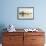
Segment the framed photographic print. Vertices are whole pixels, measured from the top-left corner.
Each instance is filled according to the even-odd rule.
[[[30,20],[34,19],[34,7],[18,7],[17,10],[17,18],[23,20]]]

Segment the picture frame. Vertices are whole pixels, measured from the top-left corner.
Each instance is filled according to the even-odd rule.
[[[18,7],[17,10],[17,19],[22,20],[33,20],[34,18],[34,7]]]

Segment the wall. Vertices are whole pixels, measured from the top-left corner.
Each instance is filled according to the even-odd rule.
[[[46,5],[45,4],[46,4],[46,1],[45,0],[41,0],[39,1],[39,0],[3,0],[1,1],[1,15],[0,15],[0,24],[4,24],[6,26],[10,24],[12,24],[15,25],[16,28],[25,28],[26,27],[29,28],[29,27],[39,27],[40,24],[41,27],[46,28],[46,21],[45,21],[46,20]],[[34,20],[17,20],[17,7],[34,7]],[[42,2],[41,2],[42,1]]]
[[[32,28],[36,27],[40,27],[41,28],[46,32],[46,0],[0,0],[0,28],[1,26],[0,30],[0,32],[3,26],[3,28],[9,26],[7,25],[12,24],[17,28],[27,28],[31,27],[29,28],[34,27]],[[17,20],[17,7],[34,7],[34,20]]]
[[[35,27],[39,27],[39,25],[44,28],[45,27],[46,29],[46,20],[45,22],[46,18],[46,7],[45,3],[46,5],[46,0],[43,1],[43,0],[38,1],[40,0],[1,0],[1,13],[0,18],[1,16],[0,20],[0,24],[2,24],[6,26],[10,24],[16,25],[14,26],[17,28],[24,28]],[[34,20],[17,20],[17,7],[34,7]]]

